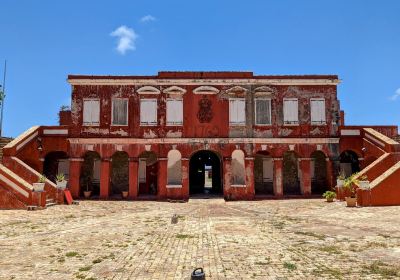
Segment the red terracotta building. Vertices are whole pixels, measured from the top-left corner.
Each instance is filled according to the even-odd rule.
[[[32,128],[5,146],[0,179],[5,186],[0,191],[0,204],[12,207],[13,203],[23,206],[46,201],[30,190],[30,186],[42,172],[48,177],[45,196],[62,201],[62,192],[52,183],[59,172],[67,174],[72,197],[82,197],[85,191],[90,191],[91,198],[120,198],[122,192],[128,192],[129,199],[186,199],[195,194],[219,195],[228,200],[318,195],[335,187],[337,174],[341,171],[349,175],[368,166],[367,171],[374,180],[391,168],[392,180],[399,177],[398,155],[400,144],[391,138],[397,137],[397,126],[364,127],[360,126],[344,127],[344,116],[337,98],[337,86],[340,81],[336,75],[273,76],[255,75],[251,72],[159,72],[157,76],[99,76],[71,75],[67,77],[72,89],[71,110],[60,111],[60,126]],[[374,183],[393,192],[394,186],[384,187],[386,180]],[[367,203],[361,189],[359,204]],[[15,202],[5,202],[11,198],[10,192],[15,196]]]

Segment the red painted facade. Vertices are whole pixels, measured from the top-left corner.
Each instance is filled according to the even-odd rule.
[[[373,127],[373,133],[359,126],[343,126],[344,122],[337,96],[338,77],[334,75],[282,76],[258,76],[250,72],[161,72],[156,76],[92,76],[72,75],[68,77],[72,92],[72,102],[71,111],[60,111],[60,126],[32,128],[5,147],[3,164],[29,184],[34,183],[40,173],[53,174],[61,159],[69,161],[69,187],[74,198],[83,197],[83,191],[91,189],[99,199],[119,198],[121,190],[127,190],[129,199],[188,199],[199,185],[207,193],[204,176],[199,180],[195,172],[207,174],[206,169],[209,164],[212,170],[212,190],[229,200],[263,197],[278,197],[320,195],[320,191],[332,189],[336,186],[336,177],[342,168],[363,168],[372,164],[377,165],[368,171],[374,180],[386,169],[396,164],[398,159],[377,161],[385,153],[392,154],[399,151],[398,144],[387,139],[397,135],[397,126]],[[140,99],[157,99],[157,124],[150,126],[140,124]],[[166,105],[169,99],[183,100],[183,125],[168,125]],[[99,100],[99,123],[94,125],[83,125],[83,102],[88,99]],[[128,101],[127,125],[112,125],[113,99],[124,98]],[[241,98],[245,101],[245,120],[242,125],[230,124],[230,100]],[[257,114],[255,102],[259,99],[270,99],[271,124],[257,125],[255,119]],[[284,102],[287,98],[298,99],[298,124],[284,124]],[[316,125],[311,122],[311,101],[315,98],[324,99],[325,121]],[[45,186],[46,196],[61,202],[62,193],[49,179]],[[14,204],[17,209],[21,204],[43,206],[44,202],[35,200],[28,189],[30,196],[3,205]],[[179,151],[178,169],[172,165],[171,151]],[[383,182],[391,192],[392,181],[398,182],[396,176]],[[356,155],[358,167],[347,159],[348,155]],[[18,194],[14,188],[8,186],[7,191]],[[364,197],[361,193],[359,203],[363,205]],[[215,157],[214,161],[209,158],[210,153]],[[99,168],[98,176],[94,168]]]

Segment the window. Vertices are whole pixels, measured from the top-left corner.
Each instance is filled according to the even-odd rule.
[[[311,106],[311,124],[317,125],[320,124],[325,124],[326,122],[325,103],[325,99],[321,98],[315,98],[317,99],[312,99],[310,100]]]
[[[128,125],[128,99],[113,99],[112,104],[112,124],[115,125]]]
[[[166,107],[167,109],[166,115],[167,121],[167,125],[182,125],[183,121],[183,101],[180,99],[167,99]]]
[[[271,100],[269,99],[262,99],[260,98],[255,100],[255,116],[256,124],[259,125],[270,125],[271,123]]]
[[[100,115],[100,101],[97,99],[86,99],[84,100],[83,101],[83,125],[99,125]]]
[[[157,125],[157,99],[141,99],[140,102],[140,124],[143,125]]]
[[[298,124],[298,99],[296,98],[287,98],[283,100],[283,102],[284,124]]]
[[[229,99],[229,121],[230,125],[244,125],[245,123],[245,99],[243,98],[231,98],[233,99]]]

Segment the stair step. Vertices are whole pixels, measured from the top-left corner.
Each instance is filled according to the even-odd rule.
[[[53,203],[54,201],[54,199],[46,199],[46,204],[49,203]]]
[[[57,204],[53,202],[51,203],[46,203],[46,207],[49,207],[57,205]]]

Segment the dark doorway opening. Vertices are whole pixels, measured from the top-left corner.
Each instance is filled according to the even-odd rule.
[[[59,174],[63,174],[66,178],[68,181],[69,177],[69,165],[68,156],[65,152],[61,151],[55,151],[47,154],[45,157],[43,165],[43,174],[50,180],[55,183],[56,181],[56,176]]]
[[[191,195],[196,194],[222,194],[221,165],[221,161],[218,155],[211,151],[203,150],[195,153],[191,156],[189,164],[189,190]]]
[[[360,166],[357,154],[353,151],[349,150],[345,150],[347,151],[343,151],[340,155],[340,173],[348,177],[351,175],[360,171]]]
[[[158,191],[158,162],[157,155],[153,152],[147,151],[142,153],[139,157],[139,185],[138,196],[153,196],[157,195]]]

